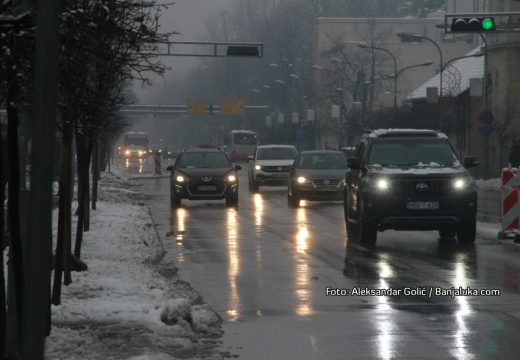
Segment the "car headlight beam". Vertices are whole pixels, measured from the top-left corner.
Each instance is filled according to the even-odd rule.
[[[237,179],[235,175],[229,175],[227,178],[228,182],[236,182]]]
[[[186,180],[184,176],[180,175],[179,174],[176,178],[176,181],[180,183],[186,182],[184,181]]]
[[[303,184],[308,182],[310,181],[306,178],[302,176],[301,176],[297,178],[297,182],[300,184]]]
[[[262,167],[259,165],[255,165],[255,170],[261,170]]]
[[[379,178],[381,179],[377,179],[375,183],[376,188],[381,191],[386,191],[389,189],[390,185],[389,180],[384,178]]]
[[[462,178],[455,178],[453,182],[453,188],[456,190],[462,190],[466,189],[468,185],[468,181],[466,179]]]

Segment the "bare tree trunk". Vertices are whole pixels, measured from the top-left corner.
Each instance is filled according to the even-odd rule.
[[[14,302],[14,309],[9,308],[8,313],[14,312],[10,318],[13,322],[12,325],[16,327],[16,332],[11,326],[6,333],[12,336],[13,346],[8,352],[12,355],[19,350],[21,317],[22,313],[23,285],[23,262],[20,226],[19,192],[20,184],[19,162],[18,139],[18,125],[19,123],[17,105],[18,91],[14,72],[16,68],[9,71],[7,101],[7,110],[8,126],[7,130],[9,163],[8,192],[8,219],[10,239],[10,244],[9,249],[11,266],[8,270],[13,272],[12,276],[13,286],[11,295]]]
[[[87,155],[86,162],[85,173],[86,177],[84,185],[85,185],[85,200],[84,207],[85,205],[84,214],[84,224],[83,231],[87,233],[90,229],[90,203],[91,199],[90,192],[90,182],[89,171],[92,159],[93,147],[93,141],[90,135],[87,139],[87,150],[86,157]]]
[[[63,127],[63,142],[59,192],[59,205],[58,226],[56,252],[54,272],[54,277],[52,298],[52,302],[55,306],[61,304],[61,296],[62,274],[65,273],[65,284],[67,285],[71,283],[70,266],[71,226],[71,195],[70,187],[72,186],[71,177],[71,170],[72,134],[73,128],[71,122],[65,119]]]
[[[98,191],[99,169],[100,166],[99,161],[100,161],[99,140],[97,136],[94,137],[93,144],[92,173],[92,210],[96,210]]]
[[[5,346],[6,342],[6,331],[7,333],[6,320],[5,283],[3,260],[5,234],[4,233],[4,200],[5,195],[4,170],[4,148],[2,139],[1,128],[0,130],[0,252],[2,261],[0,268],[0,359],[4,359],[6,352]]]
[[[77,163],[78,181],[78,193],[78,212],[77,210],[78,218],[74,254],[79,260],[81,257],[81,248],[83,237],[83,233],[85,230],[86,219],[88,207],[89,183],[89,167],[92,150],[92,143],[85,134],[77,134],[76,139],[77,155],[78,165]]]

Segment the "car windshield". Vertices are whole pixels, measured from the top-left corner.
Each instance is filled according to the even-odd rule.
[[[346,157],[342,154],[307,154],[301,156],[297,165],[297,168],[304,169],[346,169]]]
[[[443,140],[432,140],[431,139],[383,139],[375,140],[370,151],[368,161],[368,165],[377,166],[428,166],[432,167],[439,166],[452,166],[458,164],[457,158],[453,150],[447,141]]]
[[[285,159],[294,160],[297,154],[297,150],[293,148],[281,147],[273,147],[269,148],[258,148],[257,160],[278,160]]]
[[[227,158],[223,153],[215,152],[195,152],[191,153],[186,153],[181,156],[178,167],[181,168],[226,168],[231,166]]]

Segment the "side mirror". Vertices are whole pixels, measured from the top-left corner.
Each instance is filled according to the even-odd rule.
[[[254,155],[249,155],[248,158],[249,161],[253,161],[254,159]]]
[[[358,157],[352,157],[347,160],[347,167],[351,169],[361,169],[361,159]]]
[[[466,157],[464,160],[464,167],[466,168],[470,168],[479,166],[480,163],[476,157],[470,156],[471,157]]]
[[[166,170],[169,171],[173,171],[174,169],[175,168],[171,165],[167,166]]]
[[[236,171],[238,171],[242,169],[243,168],[239,165],[235,165],[234,167]]]

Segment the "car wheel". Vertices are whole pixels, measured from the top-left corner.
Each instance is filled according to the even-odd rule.
[[[369,221],[365,221],[361,220],[357,226],[358,238],[361,243],[367,245],[374,245],[377,240],[377,225],[373,222]]]
[[[463,222],[460,226],[457,231],[457,239],[459,244],[472,244],[475,242],[476,236],[476,219],[471,219]]]
[[[176,208],[177,208],[181,206],[181,199],[174,195],[173,190],[170,195],[171,205],[171,207]]]
[[[345,222],[346,224],[350,222],[349,217],[351,220],[354,216],[351,210],[351,207],[349,194],[347,190],[344,190],[343,204],[344,206],[344,214]]]
[[[295,190],[291,188],[291,192],[290,194],[288,189],[288,202],[291,207],[295,208],[299,207],[299,204],[300,200],[299,196]]]
[[[253,178],[253,177],[252,173],[249,177],[248,186],[250,192],[252,193],[256,193],[259,191],[259,187],[258,185]]]
[[[229,195],[226,199],[226,207],[234,207],[238,206],[238,191],[233,194]]]
[[[440,230],[439,233],[439,237],[441,241],[450,241],[454,239],[456,234],[456,232],[452,230]]]

